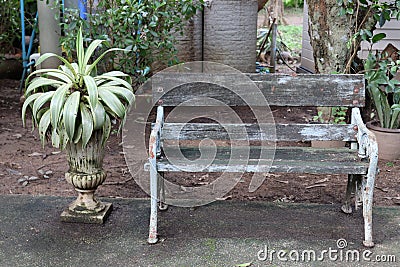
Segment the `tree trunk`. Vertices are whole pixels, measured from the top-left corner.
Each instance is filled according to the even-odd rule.
[[[268,1],[269,0],[258,0],[258,10],[259,12],[262,8],[263,10],[263,8]]]
[[[309,20],[309,33],[314,54],[315,69],[316,73],[350,73],[350,62],[354,59],[359,48],[360,40],[358,39],[354,42],[351,48],[348,48],[347,44],[350,39],[355,33],[356,26],[364,23],[364,29],[372,29],[376,23],[372,18],[372,14],[366,11],[356,16],[357,14],[341,16],[339,14],[340,8],[337,3],[337,0],[326,0],[322,1],[312,0],[307,0]]]

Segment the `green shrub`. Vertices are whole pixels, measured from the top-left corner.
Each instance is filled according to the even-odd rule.
[[[19,0],[0,0],[0,53],[4,54],[7,53],[14,53],[14,46],[18,41],[18,34],[20,31],[20,23],[19,4]]]
[[[16,49],[21,47],[21,31],[20,8],[20,0],[0,0],[0,54],[5,54],[9,53],[13,54],[17,52]],[[36,0],[25,0],[25,19],[27,25],[33,25],[36,8]],[[29,34],[32,27],[27,27]]]
[[[171,32],[181,30],[184,22],[195,14],[196,10],[201,7],[201,1],[187,0],[142,0],[141,2],[133,0],[100,0],[97,7],[94,7],[90,0],[89,5],[87,20],[80,20],[78,10],[66,10],[62,24],[65,35],[61,39],[61,44],[67,57],[72,59],[75,53],[74,48],[74,40],[76,33],[81,25],[84,29],[84,38],[87,40],[100,39],[105,40],[103,50],[109,47],[117,47],[129,50],[126,54],[117,57],[109,56],[105,66],[102,66],[107,70],[114,69],[123,71],[130,74],[139,83],[151,72],[154,62],[169,65],[176,63],[176,51],[174,47],[175,39]],[[102,51],[96,51],[98,54]]]
[[[284,1],[284,6],[287,7],[296,7],[294,8],[302,7],[304,4],[304,0],[284,0],[283,3]]]

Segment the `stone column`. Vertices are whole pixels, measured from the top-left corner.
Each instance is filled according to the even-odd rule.
[[[225,64],[247,73],[255,72],[257,32],[257,20],[258,0],[208,0],[204,9],[204,32],[203,55],[204,61],[211,61]]]
[[[60,24],[55,18],[55,16],[59,17],[60,7],[55,8],[54,4],[57,0],[37,0],[37,5],[39,21],[39,34],[40,54],[51,52],[56,54],[61,55],[61,48],[59,43],[59,39],[61,34]],[[41,64],[41,68],[57,68],[61,62],[59,60],[53,57],[53,58],[48,59]]]

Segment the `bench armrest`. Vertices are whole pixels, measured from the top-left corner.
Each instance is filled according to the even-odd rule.
[[[364,158],[369,158],[371,162],[377,164],[378,158],[378,147],[376,139],[375,134],[373,133],[367,128],[362,119],[359,108],[352,108],[352,123],[356,125],[357,129],[357,133],[356,136],[358,144],[358,151],[359,157]]]
[[[162,106],[157,107],[157,116],[156,121],[153,127],[150,135],[149,144],[149,159],[155,159],[161,152],[161,137],[164,120],[164,111]]]

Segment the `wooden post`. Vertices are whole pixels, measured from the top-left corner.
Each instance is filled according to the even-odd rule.
[[[272,32],[271,49],[270,66],[270,73],[275,73],[276,65],[276,48],[277,30],[277,24],[275,23],[273,23],[272,28]]]

